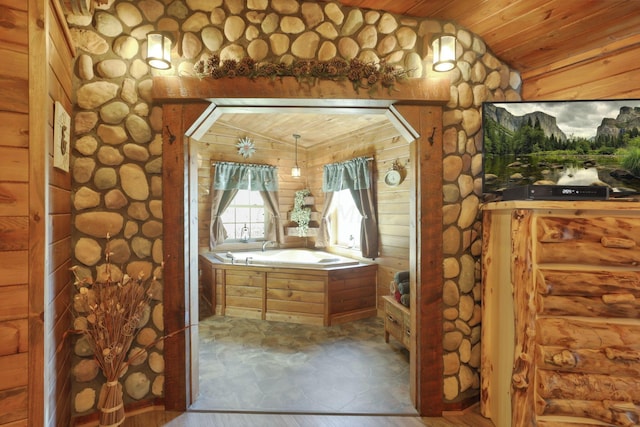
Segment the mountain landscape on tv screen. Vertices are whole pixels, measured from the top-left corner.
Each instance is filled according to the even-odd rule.
[[[640,192],[640,100],[634,101],[584,101],[515,103],[485,103],[483,107],[484,167],[483,192],[499,192],[503,189],[530,184],[547,185],[609,186],[612,196],[633,195]]]

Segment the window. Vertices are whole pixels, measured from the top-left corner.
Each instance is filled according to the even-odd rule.
[[[265,229],[266,219],[264,203],[262,197],[258,191],[244,190],[239,190],[230,205],[222,216],[222,220],[228,233],[227,241],[263,240],[265,236]],[[246,226],[247,231],[243,232]]]
[[[349,248],[360,249],[360,238],[362,215],[359,213],[349,189],[334,192],[332,220],[334,227],[333,233],[334,239],[332,243]]]

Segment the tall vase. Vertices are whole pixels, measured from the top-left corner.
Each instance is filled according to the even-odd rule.
[[[98,408],[100,411],[99,427],[116,427],[121,425],[125,419],[125,414],[123,402],[123,391],[122,386],[119,381],[109,381],[102,385],[100,392],[98,403]]]

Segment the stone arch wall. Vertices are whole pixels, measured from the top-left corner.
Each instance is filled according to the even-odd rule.
[[[113,262],[132,275],[140,271],[156,276],[154,295],[162,295],[162,175],[161,108],[152,104],[151,92],[153,74],[191,75],[198,60],[216,52],[223,58],[239,59],[248,55],[260,62],[289,62],[296,58],[327,60],[336,56],[374,62],[386,61],[412,71],[413,78],[431,74],[429,40],[439,33],[455,34],[458,40],[458,66],[447,74],[451,82],[451,98],[444,111],[444,289],[444,401],[454,402],[479,393],[480,337],[480,225],[478,211],[481,195],[481,160],[480,105],[485,100],[519,100],[520,76],[492,55],[479,37],[453,23],[343,7],[334,2],[300,2],[293,0],[110,0],[97,7],[93,16],[66,16],[79,53],[73,68],[76,89],[72,165],[74,219],[73,242],[74,258],[80,274],[94,279],[104,272],[103,256],[108,231]],[[164,363],[161,343],[153,347],[124,374],[125,403],[164,395]],[[75,344],[73,390],[74,414],[94,412],[101,380],[85,342]],[[171,31],[174,35],[173,68],[165,73],[151,70],[144,61],[147,32],[154,30]],[[162,334],[163,324],[162,300],[155,301],[134,346],[145,346]]]

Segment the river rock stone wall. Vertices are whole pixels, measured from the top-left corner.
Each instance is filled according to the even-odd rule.
[[[443,225],[444,257],[444,399],[450,403],[480,393],[480,223],[478,210],[481,198],[481,103],[486,100],[519,100],[520,76],[491,54],[484,42],[471,32],[452,23],[344,7],[335,2],[300,2],[293,0],[107,0],[97,7],[93,16],[66,16],[79,54],[73,67],[75,88],[72,165],[74,219],[73,248],[78,273],[93,280],[105,274],[104,254],[108,232],[113,274],[142,272],[153,280],[155,300],[134,345],[145,348],[163,333],[162,286],[162,265],[163,256],[161,107],[154,104],[151,95],[153,74],[193,75],[196,62],[214,52],[223,59],[249,56],[258,61],[291,63],[295,58],[327,60],[337,56],[379,63],[381,59],[411,71],[412,78],[431,74],[430,39],[440,33],[457,35],[458,67],[446,74],[451,80],[451,98],[444,111],[444,221]],[[137,358],[122,377],[126,402],[163,396],[164,364],[161,342],[148,348],[143,357]],[[80,339],[75,346],[73,389],[74,413],[95,412],[101,379],[87,343]],[[163,73],[151,69],[145,64],[146,34],[152,30],[172,31],[175,41],[172,56],[173,68]]]

